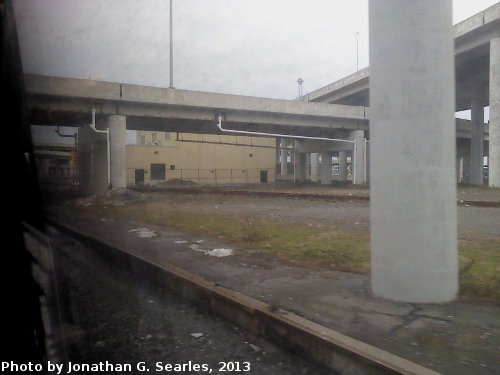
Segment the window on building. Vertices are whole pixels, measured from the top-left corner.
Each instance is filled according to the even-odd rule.
[[[143,145],[145,144],[145,136],[143,135],[141,136],[140,137],[140,144]]]
[[[175,170],[176,169],[175,165],[170,165],[170,170]]]
[[[152,141],[153,143],[157,141],[157,134],[158,133],[154,132],[152,134]]]
[[[165,140],[170,140],[171,138],[171,134],[168,132],[166,132],[165,135]]]
[[[150,163],[151,180],[165,180],[165,164],[161,163],[152,163],[151,165]]]

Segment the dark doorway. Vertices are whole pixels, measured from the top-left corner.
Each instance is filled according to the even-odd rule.
[[[165,180],[165,164],[156,164],[152,163],[150,166],[151,174],[151,180]]]
[[[263,183],[267,183],[268,181],[268,175],[267,170],[261,170],[260,173],[260,182]]]
[[[135,185],[139,185],[144,184],[144,169],[135,169]]]

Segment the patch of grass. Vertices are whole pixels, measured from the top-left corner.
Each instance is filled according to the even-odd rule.
[[[116,218],[153,224],[181,231],[220,238],[229,245],[241,249],[254,249],[274,256],[284,261],[291,261],[295,263],[314,267],[338,270],[357,273],[368,273],[370,266],[369,237],[365,232],[347,233],[327,228],[309,227],[280,223],[274,221],[258,219],[252,216],[237,217],[221,215],[205,215],[182,212],[171,208],[165,205],[141,204],[128,206],[94,206],[91,210],[97,210],[98,214]]]
[[[489,239],[475,239],[473,240],[460,240],[459,245],[460,279],[460,297],[471,300],[485,300],[496,304],[500,304],[500,241]]]
[[[252,216],[206,215],[182,212],[168,205],[147,203],[127,206],[94,206],[90,209],[101,215],[132,221],[137,221],[153,224],[180,231],[219,238],[230,246],[240,249],[251,249],[274,257],[283,261],[320,269],[326,269],[365,274],[370,273],[370,255],[369,234],[365,232],[346,232],[324,227],[308,227],[259,219]],[[468,300],[485,301],[500,305],[500,241],[493,239],[480,239],[462,240],[459,245],[460,279],[460,298]]]

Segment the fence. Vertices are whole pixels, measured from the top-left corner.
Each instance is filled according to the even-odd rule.
[[[161,170],[155,169],[156,170],[137,168],[127,168],[127,186],[142,185],[176,185],[187,186],[195,184],[202,185],[252,184],[259,183],[275,183],[276,168],[227,169],[221,169],[217,168],[209,169],[174,169],[162,168]]]

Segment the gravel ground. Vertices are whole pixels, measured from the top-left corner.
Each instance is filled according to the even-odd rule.
[[[340,184],[329,186],[323,186],[316,183],[312,183],[298,184],[290,182],[279,182],[275,184],[259,184],[215,186],[187,185],[183,188],[199,190],[230,190],[264,192],[303,194],[329,195],[342,196],[354,196],[369,197],[369,188],[365,185]],[[457,199],[467,201],[500,202],[500,188],[490,188],[486,186],[481,187],[461,184],[457,188]],[[169,187],[159,186],[155,185],[155,188],[163,188],[168,191]],[[176,190],[181,186],[175,186]]]
[[[319,200],[291,198],[227,195],[221,194],[199,194],[176,192],[167,192],[163,193],[151,193],[149,201],[166,204],[182,211],[211,215],[215,213],[240,216],[251,216],[283,222],[295,223],[316,226],[331,226],[348,231],[369,229],[369,202],[359,201],[332,202]],[[481,237],[500,238],[500,208],[490,207],[472,207],[458,206],[458,221],[459,237],[467,239]]]
[[[137,371],[135,367],[138,362],[145,362],[151,373],[157,373],[156,363],[185,364],[190,361],[197,364],[207,364],[214,374],[275,374],[279,375],[298,374],[333,374],[331,370],[293,355],[264,340],[249,338],[235,326],[212,315],[207,314],[154,286],[148,285],[134,275],[109,267],[78,242],[54,231],[51,236],[56,252],[56,260],[59,272],[66,325],[65,329],[68,348],[68,359],[74,363],[97,363],[106,361],[117,364],[131,363],[135,371],[125,373],[133,374],[148,373]],[[217,371],[221,366],[220,362],[238,362],[242,369],[249,366],[251,370],[246,372],[228,371]],[[189,371],[160,373],[199,374],[210,372]]]

